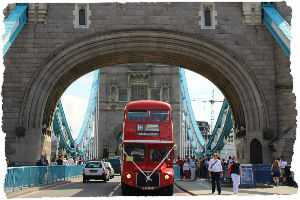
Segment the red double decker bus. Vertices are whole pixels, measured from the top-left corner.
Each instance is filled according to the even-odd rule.
[[[122,157],[121,172],[121,187],[123,195],[129,195],[134,190],[155,190],[162,191],[167,195],[173,195],[173,186],[174,182],[173,178],[174,174],[173,167],[173,152],[176,147],[173,137],[173,125],[172,121],[171,108],[170,104],[158,101],[147,100],[129,102],[125,107],[124,116],[123,129],[122,146],[119,148],[123,150]]]

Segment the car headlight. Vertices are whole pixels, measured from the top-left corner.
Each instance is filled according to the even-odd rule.
[[[165,179],[169,179],[170,178],[169,175],[165,175]]]
[[[130,179],[131,178],[131,174],[127,174],[127,178]]]

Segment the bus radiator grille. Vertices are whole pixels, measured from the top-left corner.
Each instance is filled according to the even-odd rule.
[[[155,187],[159,187],[159,174],[157,173],[152,174],[152,176],[150,178],[153,180],[151,181],[146,182],[146,178],[142,173],[138,173],[137,176],[137,186],[140,187],[146,187],[150,186]]]

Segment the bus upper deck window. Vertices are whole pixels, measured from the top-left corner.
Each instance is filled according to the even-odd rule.
[[[147,121],[147,111],[128,111],[128,121]]]
[[[150,121],[159,122],[165,122],[169,121],[169,111],[167,110],[151,110],[150,113]]]

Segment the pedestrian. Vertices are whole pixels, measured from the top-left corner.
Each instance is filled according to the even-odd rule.
[[[286,182],[285,172],[285,168],[287,164],[287,163],[284,157],[282,155],[280,158],[280,166],[282,177],[281,175],[281,180],[282,184],[285,184]]]
[[[227,165],[229,166],[231,163],[232,162],[234,161],[232,159],[230,155],[228,161]]]
[[[189,181],[190,177],[190,172],[189,174],[190,168],[189,163],[187,159],[186,159],[183,164],[183,171],[185,176],[185,180],[188,181]]]
[[[195,157],[194,156],[190,159],[189,164],[191,175],[191,181],[194,181],[195,180],[195,176],[196,166]]]
[[[63,161],[61,156],[56,158],[58,159],[56,161],[58,166],[59,165],[63,165]]]
[[[64,165],[69,165],[68,160],[65,158],[64,157],[63,164]]]
[[[9,157],[8,156],[6,160],[7,166],[8,167],[14,167],[15,166],[15,162],[11,161]]]
[[[56,158],[55,156],[51,159],[50,166],[54,166],[57,165]]]
[[[183,180],[183,174],[184,176],[183,169],[183,160],[178,156],[176,164],[180,167],[180,180]]]
[[[221,161],[217,159],[218,156],[215,152],[213,155],[213,160],[212,158],[209,162],[209,177],[211,177],[212,181],[212,194],[214,194],[215,190],[215,184],[217,184],[217,188],[219,196],[221,193],[221,191],[220,178],[223,177],[223,171],[221,163]]]
[[[200,173],[200,178],[205,178],[205,162],[204,158],[201,157],[200,160],[200,171],[199,169]]]
[[[230,168],[231,168],[231,176],[233,184],[233,190],[234,194],[237,194],[238,192],[238,188],[240,184],[240,179],[242,176],[242,169],[240,164],[237,160],[237,156],[234,155],[232,158],[233,158],[233,162],[231,162],[231,164],[227,167]]]
[[[271,167],[271,172],[274,184],[274,185],[278,186],[279,184],[279,178],[281,177],[282,173],[281,174],[280,164],[278,160],[275,160]]]

